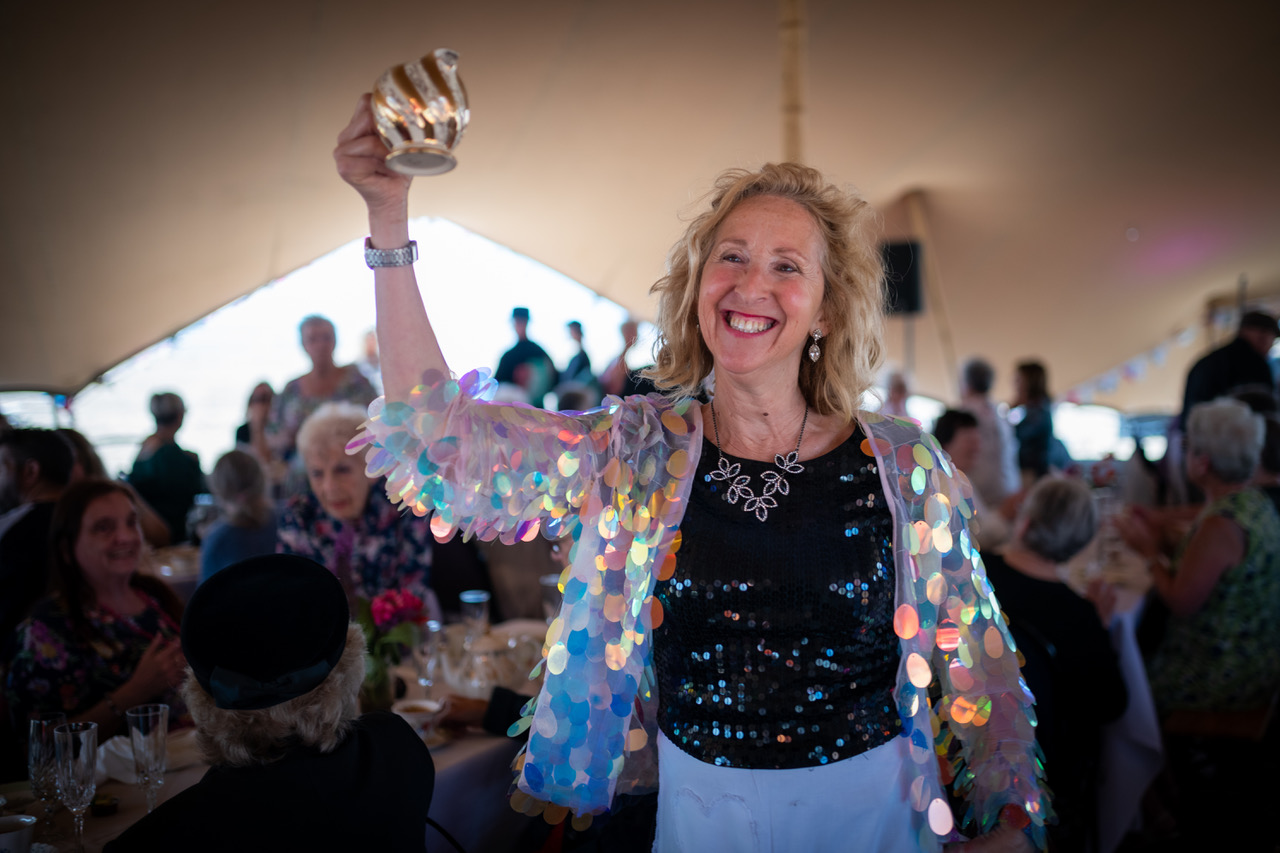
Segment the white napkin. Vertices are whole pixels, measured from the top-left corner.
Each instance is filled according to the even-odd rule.
[[[98,784],[105,782],[108,778],[115,779],[127,784],[133,784],[137,782],[131,739],[126,735],[117,735],[100,746],[97,759],[96,778]],[[189,728],[168,734],[166,745],[166,771],[173,771],[194,765],[202,761],[203,757],[197,745],[194,729]]]

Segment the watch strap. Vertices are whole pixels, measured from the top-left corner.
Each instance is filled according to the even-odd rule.
[[[365,263],[371,268],[408,266],[414,263],[418,258],[417,242],[412,240],[405,246],[393,249],[379,249],[372,247],[371,238],[367,237],[364,246]]]

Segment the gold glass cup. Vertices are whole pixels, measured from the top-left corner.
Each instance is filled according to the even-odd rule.
[[[391,67],[379,79],[373,88],[371,108],[379,134],[391,150],[386,157],[387,167],[404,175],[423,176],[440,174],[454,169],[457,161],[452,151],[460,141],[469,119],[466,92],[457,72],[458,53],[442,48],[428,53],[419,60]]]

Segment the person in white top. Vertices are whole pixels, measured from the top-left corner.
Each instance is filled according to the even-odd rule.
[[[971,469],[966,471],[976,491],[987,506],[1000,507],[1008,497],[1018,491],[1020,483],[1015,454],[1016,450],[1011,427],[989,396],[996,372],[988,362],[980,358],[972,358],[962,367],[960,408],[970,413],[977,419],[981,445]]]

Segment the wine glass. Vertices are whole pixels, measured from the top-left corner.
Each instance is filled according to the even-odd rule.
[[[439,664],[439,656],[443,629],[441,623],[435,620],[429,620],[420,627],[417,642],[413,650],[413,655],[418,671],[418,682],[429,694],[434,684]]]
[[[145,795],[148,815],[155,810],[159,787],[163,786],[166,767],[167,728],[170,708],[167,704],[156,703],[140,705],[129,709],[125,714],[131,738],[137,781]]]
[[[74,834],[78,851],[83,851],[83,837],[84,817],[96,790],[95,775],[96,767],[98,727],[95,722],[63,724],[55,728],[55,745],[59,791],[64,804],[73,815]]]
[[[58,791],[57,782],[57,766],[54,731],[57,727],[66,723],[66,715],[60,712],[47,712],[39,714],[29,721],[28,768],[32,795],[41,801],[45,825],[51,824],[51,816],[57,806]]]
[[[476,640],[485,635],[489,628],[490,593],[483,590],[467,590],[460,593],[460,609],[466,629],[464,647],[469,651]]]

